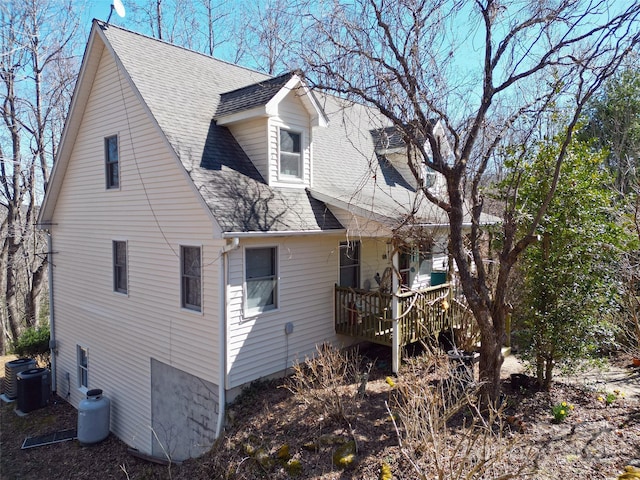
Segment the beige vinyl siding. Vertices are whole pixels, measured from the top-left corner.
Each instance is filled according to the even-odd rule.
[[[230,125],[229,129],[236,140],[268,184],[269,180],[269,167],[268,154],[267,131],[267,118],[259,118],[254,120],[243,122],[239,124]]]
[[[294,92],[290,92],[278,105],[278,116],[269,119],[269,130],[270,172],[270,184],[284,186],[298,186],[302,187],[310,185],[311,159],[311,145],[312,141],[311,132],[310,119],[309,115],[301,101]],[[278,145],[279,143],[279,128],[285,128],[302,134],[301,143],[301,147],[303,159],[303,175],[302,180],[298,182],[292,181],[287,181],[280,178],[279,173]]]
[[[230,285],[228,326],[228,388],[233,388],[254,380],[283,370],[294,362],[314,353],[317,344],[324,342],[337,342],[334,330],[333,294],[338,272],[340,238],[336,236],[306,236],[275,239],[270,241],[242,240],[240,249],[229,254],[229,271]],[[244,249],[248,246],[278,246],[278,309],[243,319]],[[287,322],[291,322],[294,328],[293,333],[287,336],[284,329]]]
[[[440,271],[448,269],[448,256],[447,252],[448,246],[448,239],[443,233],[434,239],[434,245],[432,249],[432,254],[433,270]]]
[[[382,238],[361,238],[361,260],[360,285],[362,288],[376,290],[378,285],[374,278],[377,272],[382,277],[386,268],[391,266],[391,259],[388,255],[391,251],[391,246],[386,244],[388,239]]]
[[[53,217],[55,313],[58,344],[57,373],[58,393],[77,406],[83,395],[77,388],[76,344],[86,347],[89,353],[89,388],[101,388],[111,400],[111,430],[129,444],[145,452],[151,450],[150,363],[151,357],[213,383],[219,383],[218,333],[220,261],[218,257],[222,244],[213,240],[214,226],[173,156],[123,77],[120,82],[112,57],[103,55],[64,179]],[[180,309],[180,245],[197,245],[203,247],[202,314]],[[113,293],[112,268],[112,239],[127,240],[128,294]],[[121,188],[105,190],[104,155],[104,137],[118,134]],[[125,112],[123,98],[128,104]]]

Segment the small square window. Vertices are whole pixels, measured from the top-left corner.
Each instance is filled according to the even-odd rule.
[[[191,247],[183,246],[181,249],[181,272],[182,284],[181,289],[182,307],[192,310],[201,311],[201,251],[200,247]]]
[[[267,247],[263,248],[246,248],[245,253],[246,306],[249,311],[263,311],[277,308],[277,251],[276,247]]]
[[[105,138],[105,164],[106,186],[107,189],[114,189],[119,188],[119,164],[118,141],[117,135]]]
[[[284,129],[280,129],[279,137],[280,141],[279,147],[280,155],[280,175],[302,178],[302,162],[301,143],[302,137],[300,133],[290,131]]]
[[[421,169],[421,173],[424,187],[429,188],[433,187],[436,182],[436,172],[429,167],[423,164]]]
[[[79,345],[77,347],[77,356],[78,378],[78,387],[81,388],[88,389],[88,349]]]
[[[113,241],[113,288],[115,292],[124,293],[128,293],[127,274],[127,242],[123,241]]]

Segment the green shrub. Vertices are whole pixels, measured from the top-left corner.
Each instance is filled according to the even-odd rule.
[[[31,327],[26,329],[14,343],[13,352],[20,357],[26,357],[47,356],[49,353],[50,329],[48,324],[40,326],[38,329]]]

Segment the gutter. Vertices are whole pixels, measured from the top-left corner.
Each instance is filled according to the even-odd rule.
[[[431,227],[435,228],[444,227],[448,227],[451,225],[448,223],[418,223],[411,226],[422,227]],[[478,225],[481,226],[485,226],[494,225],[499,222],[494,223],[487,221],[483,222],[479,222]],[[463,222],[461,226],[466,228],[470,228],[474,224],[471,222]]]
[[[222,236],[226,239],[261,237],[274,237],[297,236],[324,235],[329,235],[342,234],[347,232],[347,230],[343,228],[339,229],[325,230],[318,230],[314,231],[308,230],[273,231],[234,232],[224,232]]]
[[[51,233],[47,231],[47,253],[48,273],[49,295],[49,302],[50,316],[49,320],[50,324],[50,339],[49,343],[50,353],[51,374],[52,378],[51,381],[52,393],[55,395],[57,391],[56,362],[56,356],[57,346],[55,332],[54,298],[53,271],[53,242]]]
[[[222,262],[223,267],[220,276],[220,298],[222,299],[221,306],[222,311],[220,315],[219,330],[219,340],[220,344],[219,353],[220,374],[219,379],[219,401],[218,421],[216,429],[216,438],[220,438],[224,425],[224,421],[226,413],[226,394],[227,372],[227,353],[226,349],[228,333],[228,302],[229,302],[227,290],[228,286],[228,253],[239,248],[240,244],[240,240],[238,236],[232,238],[231,243],[227,243],[221,250]]]

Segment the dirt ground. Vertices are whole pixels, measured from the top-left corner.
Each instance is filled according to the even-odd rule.
[[[341,443],[330,439],[348,436],[334,420],[320,417],[283,386],[283,380],[257,384],[250,389],[230,408],[232,419],[224,437],[210,452],[201,458],[167,466],[136,458],[113,434],[97,445],[83,446],[75,441],[22,450],[24,438],[76,427],[77,411],[57,397],[49,406],[19,418],[14,412],[15,405],[0,402],[0,478],[25,480],[51,478],[78,479],[282,479],[293,478],[338,480],[349,479],[378,479],[383,462],[390,467],[394,479],[417,479],[414,467],[401,452],[396,431],[385,407],[391,387],[385,380],[389,374],[390,363],[383,350],[375,349],[368,354],[372,366],[364,397],[359,400],[351,424],[358,446],[355,463],[343,470],[332,463],[332,456]],[[515,467],[524,465],[534,479],[616,479],[626,465],[634,464],[640,467],[640,369],[632,366],[628,358],[617,358],[606,370],[585,372],[572,378],[560,378],[549,392],[512,386],[510,373],[520,373],[523,367],[515,357],[508,357],[503,368],[505,412],[511,426],[501,440],[509,447],[495,471],[512,471]],[[554,424],[550,408],[561,401],[575,407],[564,422]],[[459,439],[456,426],[451,426],[450,448],[455,448]],[[308,448],[313,439],[328,439],[328,442],[315,442],[315,448]],[[614,395],[609,406],[606,401],[607,394]],[[300,461],[300,470],[289,466]],[[402,382],[402,372],[395,381]]]

